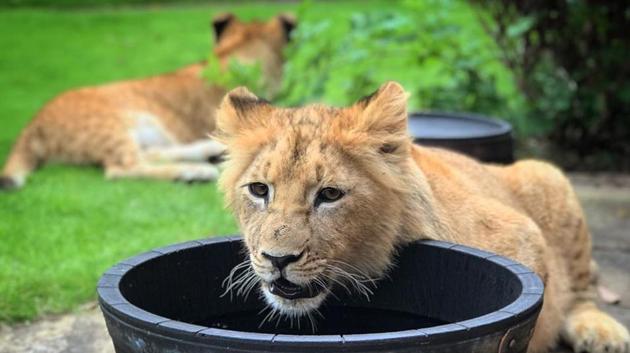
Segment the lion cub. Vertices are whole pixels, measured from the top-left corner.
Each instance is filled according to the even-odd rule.
[[[218,174],[217,167],[207,163],[209,158],[220,155],[224,149],[222,145],[206,138],[214,129],[216,109],[226,91],[221,87],[207,84],[201,75],[205,63],[197,63],[167,74],[146,78],[77,89],[61,94],[45,105],[20,135],[11,152],[0,178],[0,188],[15,188],[23,185],[29,173],[46,161],[58,161],[75,164],[102,164],[108,178],[139,177],[187,181],[215,179]],[[216,42],[214,53],[224,67],[231,58],[244,62],[259,61],[268,88],[276,89],[281,79],[282,67],[282,51],[296,22],[290,15],[280,15],[266,22],[243,23],[232,14],[223,14],[212,20]]]
[[[347,108],[313,105],[301,108],[277,108],[261,100],[242,87],[226,94],[219,111],[217,138],[226,145],[230,156],[219,182],[242,230],[251,265],[257,276],[261,292],[271,307],[288,316],[306,315],[317,309],[327,297],[333,284],[348,279],[340,273],[349,273],[358,278],[380,278],[390,266],[397,246],[419,239],[443,240],[488,250],[514,259],[530,267],[544,280],[546,287],[543,306],[528,352],[547,352],[561,336],[578,352],[628,352],[629,337],[627,329],[610,316],[598,309],[592,299],[591,242],[584,215],[571,185],[560,171],[547,163],[530,160],[503,167],[483,164],[454,152],[414,145],[407,131],[407,95],[398,83],[388,82],[372,95]]]

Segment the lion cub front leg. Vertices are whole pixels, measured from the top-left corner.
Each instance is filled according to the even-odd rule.
[[[217,167],[209,164],[187,163],[174,163],[152,164],[144,162],[123,166],[118,165],[110,166],[106,166],[106,176],[108,179],[127,178],[140,178],[179,181],[190,183],[195,182],[207,182],[217,180],[219,172]]]
[[[521,213],[492,199],[471,199],[471,209],[470,213],[475,215],[474,223],[467,225],[468,233],[473,235],[459,240],[466,245],[479,248],[505,256],[521,263],[533,270],[543,280],[545,287],[543,306],[537,320],[533,334],[528,347],[528,353],[546,353],[556,345],[564,319],[563,308],[567,306],[564,298],[561,294],[565,289],[563,277],[554,269],[557,265],[555,257],[551,253],[548,245],[540,229],[532,219]]]
[[[187,144],[176,145],[163,147],[150,147],[144,154],[147,160],[154,162],[210,162],[216,159],[218,160],[224,153],[226,151],[226,147],[219,142],[208,139]]]
[[[574,352],[601,353],[630,353],[630,336],[627,329],[608,314],[600,310],[591,299],[584,299],[578,301],[570,310],[567,316],[562,332],[562,338],[573,348]]]

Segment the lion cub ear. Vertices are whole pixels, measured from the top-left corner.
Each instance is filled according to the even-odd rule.
[[[264,121],[264,116],[271,108],[269,102],[256,96],[245,87],[237,87],[226,94],[223,99],[218,109],[217,116],[217,138],[220,139],[228,138],[236,135],[247,129],[251,129],[255,128]]]
[[[374,93],[359,100],[355,105],[359,110],[355,128],[367,133],[378,141],[380,152],[385,153],[393,153],[399,150],[402,144],[409,143],[407,131],[407,101],[408,95],[400,84],[393,81],[389,81],[380,86]]]
[[[214,33],[215,43],[218,43],[223,33],[230,23],[232,23],[236,20],[236,16],[231,13],[220,13],[222,14],[215,15],[212,20],[211,23]]]
[[[285,40],[288,42],[291,38],[291,34],[297,25],[297,20],[294,14],[290,13],[282,13],[275,17],[282,26],[283,31]]]

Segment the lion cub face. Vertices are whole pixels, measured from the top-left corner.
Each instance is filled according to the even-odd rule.
[[[407,173],[411,144],[406,131],[406,94],[398,83],[386,83],[374,94],[347,108],[334,108],[316,105],[292,109],[274,107],[242,88],[234,89],[224,99],[218,115],[218,138],[228,146],[230,156],[220,182],[228,203],[235,214],[244,237],[252,267],[265,298],[272,307],[287,315],[301,315],[317,308],[334,287],[368,296],[370,281],[380,276],[390,264],[390,257],[397,243],[403,210],[396,194],[406,186],[399,176]]]

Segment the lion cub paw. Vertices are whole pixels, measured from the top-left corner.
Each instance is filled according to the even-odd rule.
[[[574,352],[581,353],[630,353],[630,336],[627,329],[613,318],[607,314],[596,309],[592,309],[572,314],[567,319],[563,333],[563,337],[573,348]]]
[[[183,170],[181,172],[177,180],[185,183],[204,182],[215,181],[218,177],[219,173],[218,169],[214,166],[210,165],[196,165],[194,166],[190,166]]]

